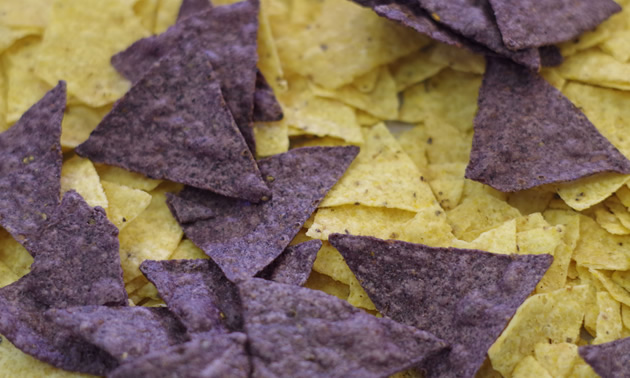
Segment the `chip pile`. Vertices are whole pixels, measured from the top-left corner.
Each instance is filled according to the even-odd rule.
[[[614,0],[474,0],[243,0],[111,0],[0,0],[0,351],[0,376],[80,376],[137,377],[183,376],[538,377],[627,377],[630,346],[630,128],[630,1]]]

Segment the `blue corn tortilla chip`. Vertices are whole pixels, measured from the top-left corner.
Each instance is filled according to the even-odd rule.
[[[539,51],[541,60],[541,65],[544,67],[555,67],[560,65],[564,62],[564,58],[561,53],[560,49],[558,47],[551,45],[546,46],[539,47]]]
[[[32,237],[37,236],[38,229],[43,226],[59,204],[60,183],[62,159],[60,140],[61,132],[61,123],[66,103],[66,83],[62,81],[26,112],[22,116],[10,129],[0,134],[0,226],[4,227],[16,240],[26,245]]]
[[[151,67],[155,62],[167,55],[175,48],[179,47],[189,50],[202,50],[206,52],[217,71],[217,76],[221,84],[221,89],[227,105],[233,116],[250,149],[255,153],[255,142],[251,123],[254,104],[254,95],[256,79],[258,15],[259,5],[257,0],[247,0],[238,3],[209,9],[182,19],[164,33],[137,41],[125,50],[112,57],[112,64],[121,74],[133,82],[137,82]]]
[[[219,332],[226,332],[242,330],[242,312],[241,303],[237,288],[224,275],[220,268],[210,260],[197,259],[199,260],[167,260],[157,261],[147,260],[143,262],[140,268],[143,273],[156,287],[161,297],[190,333]]]
[[[177,18],[177,22],[183,19],[206,10],[212,7],[210,0],[183,0],[180,6]]]
[[[255,278],[238,284],[243,303],[245,327],[248,338],[254,376],[303,377],[317,376],[324,377],[385,377],[408,368],[446,349],[447,344],[430,334],[388,319],[378,318],[352,306],[344,301],[325,293],[293,285],[288,285]]]
[[[246,378],[250,376],[250,368],[249,357],[245,348],[247,339],[245,334],[236,332],[229,334],[215,334],[198,337],[187,343],[168,348],[163,351],[154,352],[124,364],[108,375],[108,378],[147,378],[194,377],[217,378],[227,377],[234,378]]]
[[[598,374],[603,378],[622,378],[630,376],[630,338],[625,338],[602,344],[584,346],[579,348],[579,354],[593,369]]]
[[[516,51],[509,50],[504,44],[491,7],[488,0],[453,0],[449,1],[439,0],[418,0],[420,6],[428,12],[433,19],[465,37],[489,49],[499,55],[510,59],[533,70],[538,70],[541,65],[539,52],[535,48]]]
[[[343,174],[360,150],[354,146],[342,147],[312,147],[300,148],[259,161],[259,167],[272,192],[271,200],[258,204],[223,197],[210,192],[188,187],[176,196],[170,195],[167,202],[188,238],[198,246],[220,266],[228,279],[234,281],[254,276],[281,254],[329,190]],[[212,210],[214,217],[185,223],[177,215],[192,212],[182,207],[193,204],[197,207],[205,207]]]
[[[117,307],[95,306],[83,306],[60,309],[50,309],[43,315],[51,324],[55,324],[57,328],[61,328],[72,334],[75,338],[83,340],[105,352],[119,363],[132,360],[151,352],[160,351],[171,346],[180,344],[190,340],[185,328],[173,314],[166,308],[152,307]]]
[[[272,122],[281,120],[283,117],[283,112],[280,104],[276,98],[272,89],[265,78],[259,70],[256,77],[256,89],[254,95],[254,107],[253,120],[256,122]]]
[[[89,207],[78,193],[69,190],[65,195],[57,211],[40,230],[37,241],[29,245],[29,251],[36,257],[29,273],[14,283],[0,289],[0,332],[22,351],[59,368],[98,375],[102,375],[116,366],[115,360],[99,349],[77,339],[71,334],[51,324],[43,316],[44,310],[81,305],[127,305],[127,296],[124,286],[118,251],[117,228],[109,222],[103,209]]]
[[[330,243],[341,252],[342,256],[380,313],[394,320],[427,331],[452,344],[452,351],[420,364],[428,377],[456,376],[461,377],[472,377],[481,366],[489,349],[523,301],[529,296],[554,259],[549,255],[502,255],[473,250],[438,248],[398,241],[339,234],[329,236]]]
[[[157,179],[166,179],[213,191],[228,196],[257,202],[271,194],[261,176],[255,161],[222,98],[220,85],[207,55],[199,45],[197,50],[176,49],[161,60],[119,100],[92,133],[87,141],[77,147],[77,153],[95,162],[118,166]]]
[[[521,0],[517,1],[507,0],[489,0],[504,42],[508,49],[517,50],[554,44],[571,40],[577,37],[581,34],[594,28],[614,14],[621,11],[621,7],[613,0]]]
[[[527,189],[544,184],[573,180],[601,172],[630,173],[630,163],[595,127],[578,108],[571,103],[564,95],[539,76],[522,67],[503,59],[488,59],[486,71],[478,100],[478,111],[474,121],[474,135],[470,160],[466,170],[466,177],[483,183],[504,192],[512,192]]]
[[[322,245],[321,240],[311,240],[287,248],[282,254],[262,271],[256,276],[258,277],[277,282],[287,284],[291,284],[301,286],[307,281],[318,252]]]

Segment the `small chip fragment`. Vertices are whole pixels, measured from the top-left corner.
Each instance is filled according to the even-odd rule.
[[[238,284],[243,302],[245,328],[248,336],[254,376],[328,376],[343,377],[347,376],[374,377],[390,376],[445,350],[447,344],[430,334],[387,319],[377,318],[362,311],[337,298],[324,293],[292,285],[281,284],[255,278]]]
[[[552,257],[548,255],[502,255],[473,250],[428,247],[424,245],[390,240],[386,241],[370,237],[335,234],[329,237],[330,243],[338,249],[380,312],[384,315],[401,322],[432,333],[454,345],[451,353],[425,362],[422,367],[430,378],[446,374],[460,376],[473,376],[483,363],[486,353],[517,309],[532,291],[552,262]]]
[[[579,354],[602,378],[620,378],[630,376],[630,337],[603,344],[586,346],[579,348]]]
[[[327,192],[339,179],[358,153],[359,149],[353,146],[343,147],[307,147],[297,149],[259,161],[259,166],[272,192],[271,200],[258,204],[223,197],[209,192],[187,187],[177,196],[170,196],[169,203],[175,216],[192,206],[211,209],[215,214],[214,218],[185,223],[178,219],[188,238],[198,246],[218,264],[230,280],[235,280],[253,276],[273,261],[288,245],[314,211]],[[179,200],[186,200],[185,205]]]
[[[506,192],[518,191],[549,183],[569,181],[602,172],[630,173],[630,163],[607,139],[603,137],[583,113],[558,91],[544,80],[524,68],[502,59],[489,59],[479,99],[479,110],[475,119],[475,131],[470,161],[465,176]]]
[[[318,240],[311,240],[293,246],[289,246],[280,256],[258,274],[258,277],[277,282],[287,284],[291,284],[301,286],[307,281],[317,254],[323,243]]]

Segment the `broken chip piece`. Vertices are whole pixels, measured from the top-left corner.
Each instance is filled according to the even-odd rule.
[[[120,99],[93,132],[88,140],[76,148],[76,152],[96,162],[114,165],[158,179],[166,179],[213,191],[227,196],[241,198],[257,203],[270,193],[260,175],[257,165],[222,98],[220,86],[208,56],[201,46],[194,50],[177,49],[161,60]]]
[[[446,350],[447,344],[428,333],[387,319],[378,318],[366,313],[335,297],[315,290],[254,278],[238,284],[243,303],[245,328],[248,338],[254,376],[275,376],[296,377],[300,376],[363,377],[384,377],[406,369],[436,354]]]
[[[258,0],[248,0],[233,4],[209,9],[181,20],[162,34],[138,40],[125,50],[112,57],[112,64],[121,74],[136,83],[156,62],[178,47],[189,51],[204,50],[215,68],[226,104],[252,152],[255,152],[255,142],[251,125],[256,77],[258,13],[259,7]]]
[[[321,240],[310,240],[299,244],[288,247],[280,256],[258,274],[258,277],[277,282],[287,284],[291,284],[301,286],[306,282],[310,274],[318,252],[322,245]]]
[[[473,250],[429,247],[424,245],[369,237],[335,234],[329,237],[330,243],[341,252],[346,262],[380,312],[384,315],[401,322],[432,333],[448,342],[454,343],[450,354],[439,356],[421,365],[429,377],[448,376],[474,376],[486,357],[486,353],[522,302],[529,296],[552,262],[552,257],[548,255],[502,255]]]
[[[35,257],[31,272],[12,284],[0,289],[0,333],[5,336],[19,349],[54,366],[68,370],[102,375],[115,366],[115,360],[89,344],[78,341],[58,327],[50,324],[43,316],[43,312],[49,309],[83,305],[127,305],[127,295],[124,288],[118,250],[117,229],[109,221],[101,208],[91,209],[75,191],[68,191],[57,211],[39,231],[38,239],[29,243],[29,250]]]
[[[360,150],[352,145],[342,147],[309,147],[294,149],[284,154],[276,155],[258,162],[260,169],[272,192],[271,200],[258,204],[232,199],[190,187],[185,188],[180,194],[170,196],[168,203],[176,218],[183,212],[190,214],[191,210],[183,206],[205,207],[213,211],[214,217],[187,223],[178,218],[188,238],[198,246],[218,264],[229,279],[233,281],[254,276],[281,254],[314,211],[324,196],[343,174]]]
[[[557,90],[543,79],[526,69],[506,60],[489,58],[480,94],[478,112],[475,118],[475,129],[470,161],[466,170],[466,177],[487,184],[500,191],[511,192],[527,189],[544,184],[573,180],[601,172],[611,171],[630,174],[630,163],[607,139],[603,137],[585,115]]]
[[[0,224],[17,240],[24,244],[28,244],[30,238],[37,235],[38,229],[46,223],[59,204],[60,183],[62,160],[60,141],[61,131],[61,123],[66,103],[66,85],[62,81],[24,114],[17,123],[8,130],[0,134]]]
[[[625,338],[598,345],[588,345],[579,348],[579,355],[603,378],[617,378],[628,377],[630,374],[630,338]]]

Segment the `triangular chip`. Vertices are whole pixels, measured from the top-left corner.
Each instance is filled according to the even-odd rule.
[[[210,0],[182,0],[177,17],[177,22],[185,18],[206,10],[212,6]]]
[[[57,213],[52,216],[47,224],[40,229],[37,241],[32,241],[29,248],[35,259],[30,272],[15,283],[0,289],[0,332],[22,351],[50,364],[67,370],[84,372],[102,376],[115,365],[113,359],[86,343],[78,342],[45,319],[42,312],[51,308],[63,308],[80,305],[126,305],[127,301],[118,254],[117,230],[107,219],[104,210],[90,208],[76,192],[71,191],[66,193]]]
[[[96,162],[114,165],[158,179],[167,179],[254,202],[269,194],[254,160],[228,109],[223,101],[220,85],[215,71],[206,52],[177,49],[161,60],[120,100],[92,133],[89,139],[76,149],[77,153]]]
[[[165,260],[159,261],[145,260],[141,266],[141,270],[150,281],[156,286],[161,297],[167,304],[169,308],[181,321],[190,333],[199,333],[211,331],[236,331],[242,329],[242,315],[241,302],[236,288],[233,283],[227,280],[217,265],[210,260],[204,259],[196,260]]]
[[[310,240],[287,248],[278,258],[257,275],[258,277],[277,282],[287,284],[291,284],[301,286],[306,282],[310,274],[318,252],[322,245],[321,240]]]
[[[307,147],[297,149],[259,161],[261,172],[266,179],[272,192],[271,200],[258,204],[233,199],[188,187],[177,196],[170,196],[169,205],[177,218],[180,212],[186,210],[184,206],[207,207],[215,213],[215,217],[210,219],[202,219],[185,223],[178,219],[188,237],[218,264],[230,280],[234,280],[254,276],[281,254],[314,211],[324,196],[343,174],[357,154],[359,149],[353,146],[343,147]]]
[[[516,2],[508,0],[489,0],[504,42],[509,49],[517,50],[554,44],[571,40],[577,37],[584,32],[591,30],[615,13],[621,11],[621,7],[613,0],[520,0]]]
[[[317,376],[342,377],[346,376],[385,377],[414,365],[444,350],[447,344],[430,334],[387,319],[377,318],[360,310],[337,298],[321,292],[292,285],[281,284],[259,279],[252,279],[239,285],[243,303],[246,332],[248,336],[254,376],[284,376],[288,377]]]
[[[125,307],[85,306],[81,307],[71,307],[63,309],[52,309],[46,312],[45,316],[48,321],[64,329],[75,337],[93,345],[109,355],[119,363],[132,360],[151,352],[159,351],[174,345],[180,344],[189,340],[186,330],[176,317],[167,308]]]
[[[283,112],[280,104],[275,96],[272,88],[268,83],[262,73],[258,72],[256,78],[256,89],[254,95],[254,104],[253,121],[258,122],[269,122],[278,121],[283,118]]]
[[[166,376],[179,377],[215,377],[248,378],[250,371],[249,357],[246,350],[247,336],[236,332],[223,335],[216,334],[206,337],[198,337],[189,342],[171,347],[164,350],[148,354],[123,365],[108,375],[109,378],[150,378]]]
[[[226,103],[249,147],[254,151],[254,138],[251,123],[253,110],[256,76],[258,13],[258,0],[250,0],[210,9],[183,19],[162,34],[139,40],[123,51],[112,57],[112,64],[121,74],[134,82],[138,82],[154,63],[178,46],[187,50],[201,50],[205,51],[216,71]]]
[[[28,244],[28,238],[36,235],[38,228],[44,225],[59,203],[60,183],[62,159],[60,141],[62,120],[66,99],[65,82],[60,82],[56,87],[45,95],[41,100],[28,110],[14,126],[0,135],[0,223],[16,240]]]
[[[579,354],[602,378],[618,378],[630,376],[630,337],[603,344],[586,346],[579,348]]]
[[[630,162],[606,139],[598,131],[582,112],[557,90],[540,77],[524,68],[502,59],[488,59],[487,69],[479,96],[479,110],[475,119],[475,130],[470,160],[465,177],[484,183],[504,192],[520,191],[544,184],[573,180],[600,172],[611,171],[630,174]]]
[[[447,356],[442,356],[422,365],[430,377],[444,376],[473,376],[483,363],[487,351],[520,305],[532,291],[552,262],[552,257],[548,255],[502,255],[473,250],[429,247],[419,244],[357,236],[334,234],[329,239],[331,244],[338,249],[380,312],[384,315],[401,322],[433,333],[453,345],[453,351]]]

